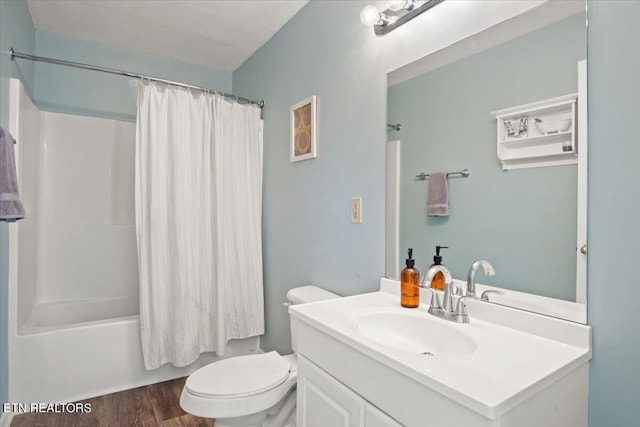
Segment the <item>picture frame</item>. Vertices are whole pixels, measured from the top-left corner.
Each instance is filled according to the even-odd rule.
[[[316,158],[317,154],[317,98],[315,95],[297,103],[290,108],[290,124],[291,130],[290,153],[290,161],[293,162]]]

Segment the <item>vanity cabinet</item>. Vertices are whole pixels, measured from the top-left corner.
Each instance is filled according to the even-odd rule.
[[[365,408],[365,427],[400,427],[403,426],[387,414],[382,411],[375,406],[367,402]]]
[[[332,426],[365,427],[402,427],[399,423],[367,401],[362,397],[341,383],[307,359],[300,355],[298,359],[297,423],[298,427],[321,427]]]
[[[587,427],[587,417],[590,327],[487,303],[469,301],[468,308],[473,323],[464,325],[429,317],[425,307],[409,312],[398,305],[399,295],[382,291],[311,304],[300,304],[290,308],[292,326],[297,332],[298,370],[297,419],[299,427],[341,426],[356,427],[443,427],[454,426],[477,427]],[[413,344],[421,339],[424,328],[432,329],[426,336],[433,340],[444,339],[429,352],[418,352],[391,347],[400,344],[389,335],[381,341],[372,340],[360,326],[371,315],[401,321],[420,320],[405,338]],[[472,337],[473,349],[453,344],[464,342],[454,332]],[[379,322],[376,330],[383,334],[389,329]],[[393,282],[393,289],[399,289],[399,282]]]

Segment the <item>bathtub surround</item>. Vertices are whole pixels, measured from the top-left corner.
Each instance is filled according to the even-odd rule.
[[[145,372],[140,347],[140,330],[138,315],[119,319],[55,327],[29,326],[38,329],[39,333],[12,336],[9,344],[8,330],[16,315],[15,308],[9,314],[9,274],[18,268],[9,263],[10,253],[18,247],[18,243],[9,243],[9,236],[17,226],[0,223],[0,394],[3,402],[29,397],[29,392],[41,393],[36,399],[66,400],[84,398],[187,375],[200,366],[220,358],[208,353],[192,366],[181,369],[164,367],[154,371]],[[18,51],[41,56],[63,58],[73,61],[131,70],[168,79],[187,82],[232,93],[232,77],[230,72],[164,58],[160,58],[98,43],[88,42],[35,30],[25,0],[0,1],[0,51],[5,52],[12,46]],[[8,55],[0,54],[0,124],[9,127],[9,77],[20,78],[38,107],[51,111],[98,117],[135,121],[136,105],[136,88],[129,85],[126,78],[88,71],[26,61],[11,61]],[[125,280],[107,280],[113,273],[122,274],[123,270],[107,269],[93,276],[92,280],[78,280],[81,299],[97,290],[106,294],[128,285]],[[233,340],[233,348],[228,347],[225,356],[250,353],[259,349],[259,337],[246,340]],[[135,233],[131,232],[132,251],[125,254],[132,263],[126,268],[136,271]],[[90,269],[88,263],[80,262],[72,270],[84,276]],[[43,301],[66,297],[53,288],[50,293],[41,297]],[[20,370],[9,375],[9,359],[20,366]],[[82,377],[78,372],[89,373],[85,383],[70,380]],[[105,261],[113,255],[111,250],[105,250]],[[25,149],[29,144],[19,144],[16,149]],[[112,177],[117,180],[125,175],[116,173]],[[130,196],[133,201],[133,177]],[[108,343],[112,340],[120,344],[114,346]],[[137,285],[134,301],[137,307]],[[118,349],[116,354],[110,353],[114,347]],[[29,275],[28,268],[21,276]],[[52,307],[45,311],[51,315]],[[134,149],[133,141],[128,148]],[[104,369],[93,369],[97,365]]]
[[[82,399],[187,375],[202,366],[221,358],[213,353],[204,354],[193,364],[180,369],[167,364],[151,372],[144,369],[140,332],[134,198],[135,124],[120,121],[40,111],[29,99],[18,80],[11,79],[10,131],[20,143],[17,147],[17,166],[21,187],[21,197],[30,216],[9,227],[9,299],[12,309],[9,313],[9,402],[62,402]],[[234,341],[226,347],[225,357],[258,351],[259,337]]]
[[[27,323],[38,328],[37,313],[53,321],[58,315],[49,316],[39,309],[56,304],[63,311],[62,306],[88,307],[85,303],[112,300],[116,298],[130,299],[133,309],[121,315],[136,315],[138,299],[133,197],[135,125],[126,122],[41,111],[32,103],[16,81],[12,80],[12,92],[18,99],[12,99],[12,131],[18,140],[18,164],[21,196],[29,215],[19,223],[18,263],[20,270],[17,277],[19,283],[17,312],[19,332]],[[117,317],[115,307],[123,305],[116,302],[111,310],[89,310],[95,315],[102,311],[106,316],[92,320],[101,320]]]
[[[18,46],[26,52],[35,52],[35,30],[25,1],[0,1],[0,51],[5,52],[11,45]],[[0,222],[0,402],[8,402],[8,318],[8,282],[9,232],[13,225]],[[12,65],[8,56],[0,54],[0,125],[8,128],[9,120],[9,77],[21,78],[31,91],[34,86],[34,67],[32,63],[19,68]]]
[[[166,363],[183,367],[195,361],[201,352],[216,352],[222,355],[229,339],[256,336],[264,333],[261,226],[262,200],[262,150],[260,109],[254,105],[241,104],[218,95],[198,93],[170,86],[139,83],[135,173],[135,201],[140,293],[140,318],[145,369],[154,369]]]

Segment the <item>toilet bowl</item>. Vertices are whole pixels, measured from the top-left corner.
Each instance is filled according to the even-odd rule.
[[[297,364],[295,352],[297,348],[296,331],[291,327],[293,354],[282,356],[275,351],[264,353],[233,357],[215,362],[199,369],[189,376],[184,386],[180,400],[180,406],[187,412],[197,416],[215,419],[215,427],[295,427]],[[285,305],[313,302],[336,298],[340,296],[314,286],[305,286],[292,289],[287,293],[287,301]]]

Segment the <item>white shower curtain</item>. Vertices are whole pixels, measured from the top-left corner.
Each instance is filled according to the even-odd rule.
[[[176,366],[185,366],[195,361],[200,353],[212,351],[222,354],[229,339],[250,337],[264,333],[261,227],[262,183],[262,143],[260,113],[259,107],[231,102],[219,95],[192,92],[185,89],[141,83],[138,90],[135,185],[135,199],[140,288],[140,318],[145,369],[153,369],[170,362]]]

